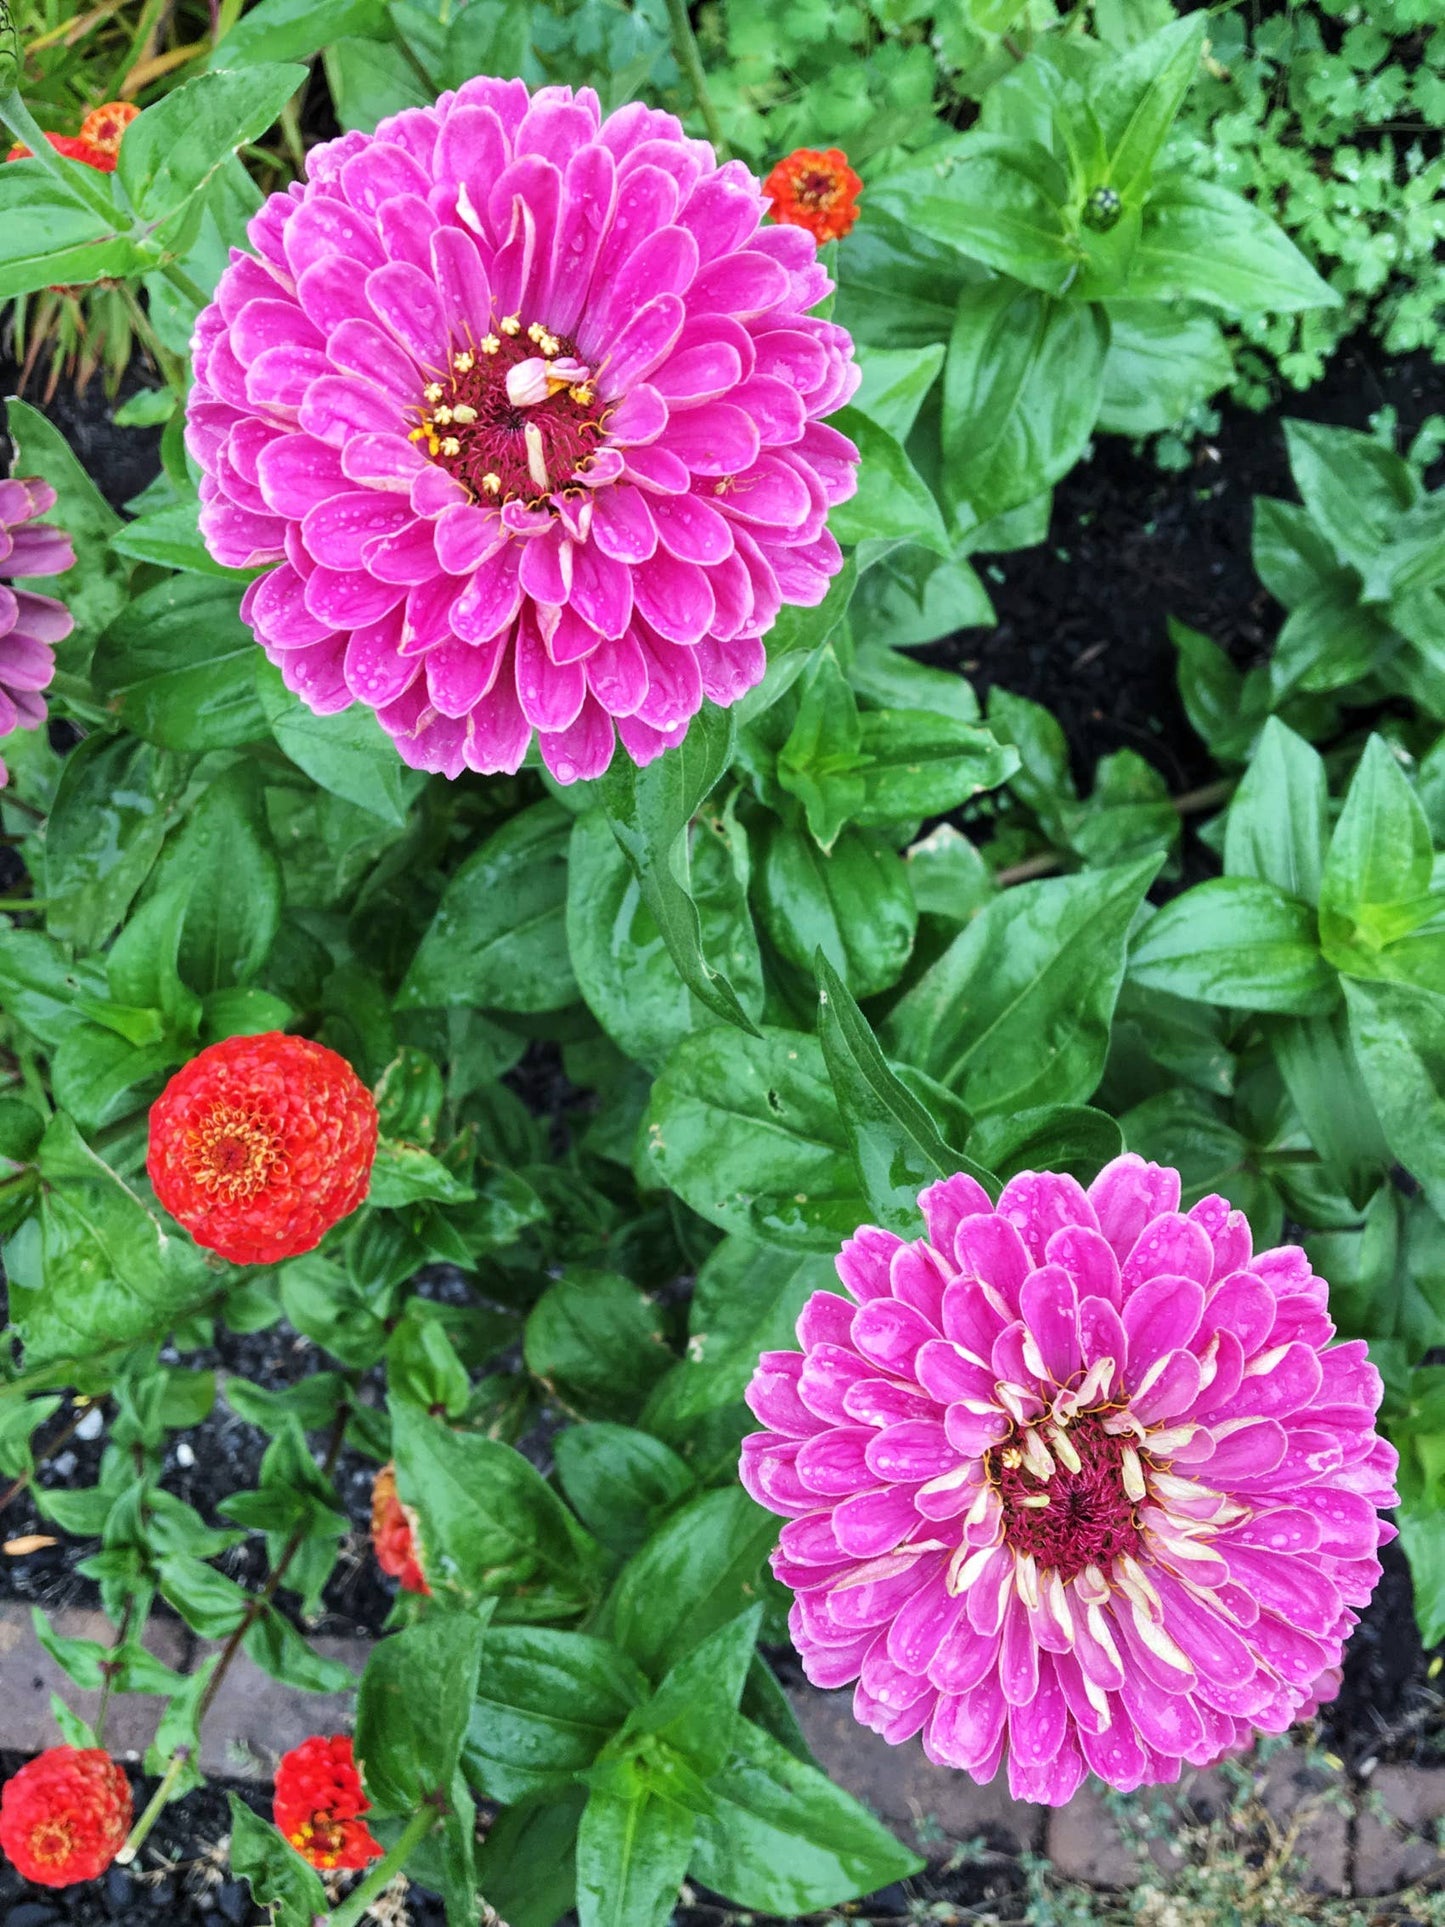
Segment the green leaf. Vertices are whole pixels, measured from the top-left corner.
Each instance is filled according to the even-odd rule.
[[[1399,635],[1381,615],[1359,603],[1352,578],[1335,579],[1308,595],[1289,615],[1278,636],[1268,669],[1273,702],[1281,703],[1294,691],[1323,692],[1342,689],[1372,673],[1399,645]]]
[[[76,559],[75,566],[58,577],[26,578],[25,588],[60,598],[76,622],[75,632],[58,648],[58,663],[63,670],[84,665],[97,635],[127,603],[130,565],[110,552],[110,540],[121,520],[100,494],[59,429],[28,404],[12,397],[7,403],[9,433],[16,447],[16,474],[40,477],[57,491],[57,505],[48,518],[70,536]],[[28,202],[27,188],[34,192],[34,177],[24,183],[15,177],[31,172],[22,162],[0,166],[0,184],[13,180]],[[13,233],[0,190],[0,230],[6,234],[7,252]],[[33,203],[39,219],[49,220],[41,196]],[[4,290],[4,269],[0,267],[0,290]]]
[[[524,1012],[556,1010],[576,1001],[577,992],[566,944],[567,847],[572,819],[556,804],[543,800],[506,821],[453,873],[396,998],[398,1010],[458,1005]]]
[[[477,1434],[457,1432],[410,1405],[393,1400],[391,1409],[398,1488],[404,1502],[416,1508],[424,1566],[435,1594],[468,1607],[497,1596],[506,1598],[509,1615],[519,1619],[550,1619],[578,1613],[593,1596],[600,1551],[529,1462],[510,1446]]]
[[[753,1658],[762,1616],[762,1605],[754,1605],[713,1632],[671,1667],[652,1696],[627,1719],[627,1736],[648,1735],[679,1755],[703,1781],[722,1770],[732,1749],[738,1706]]]
[[[1320,939],[1326,956],[1339,968],[1357,976],[1406,975],[1390,952],[1400,939],[1407,939],[1437,910],[1438,900],[1430,895],[1434,858],[1430,824],[1393,751],[1381,735],[1371,736],[1352,779],[1326,857],[1320,892]]]
[[[1288,609],[1293,609],[1321,587],[1334,586],[1348,594],[1353,584],[1348,572],[1343,569],[1331,543],[1319,529],[1306,508],[1262,495],[1253,501],[1252,561],[1263,585]]]
[[[898,440],[856,407],[845,407],[830,417],[830,424],[856,444],[861,458],[858,494],[831,510],[829,528],[840,543],[859,546],[859,568],[882,549],[895,542],[917,542],[943,556],[950,556],[952,547],[936,500]]]
[[[665,1927],[675,1906],[692,1848],[694,1817],[687,1809],[651,1795],[643,1784],[626,1796],[595,1788],[589,1796],[577,1835],[577,1906],[579,1927]]]
[[[651,1386],[673,1362],[658,1309],[628,1280],[610,1272],[574,1270],[547,1288],[527,1319],[523,1351],[528,1369],[583,1415],[622,1418],[633,1416]]]
[[[863,797],[854,819],[864,827],[887,828],[956,809],[984,790],[997,788],[1017,767],[1018,759],[1011,746],[1001,745],[981,723],[958,721],[930,709],[888,708],[866,712],[860,717]]]
[[[1371,435],[1310,421],[1290,420],[1283,424],[1292,475],[1308,514],[1339,560],[1365,572],[1391,537],[1402,515],[1420,498],[1420,482],[1409,464]]]
[[[163,1336],[217,1286],[216,1276],[193,1245],[168,1231],[123,1182],[84,1142],[71,1119],[57,1112],[47,1129],[35,1162],[45,1183],[40,1212],[40,1247],[44,1290],[36,1296],[12,1283],[12,1314],[25,1346],[27,1368],[67,1359],[83,1360],[95,1352],[140,1339]]]
[[[924,1863],[898,1843],[856,1800],[747,1719],[737,1721],[732,1755],[714,1787],[715,1811],[699,1818],[691,1869],[697,1879],[743,1907],[789,1916],[812,1912],[857,1897],[918,1872]]]
[[[1445,1217],[1445,998],[1406,983],[1351,981],[1343,982],[1352,1038],[1361,1073],[1391,1152],[1420,1184],[1435,1211]]]
[[[426,784],[425,773],[407,768],[371,710],[360,703],[336,714],[318,715],[286,688],[279,671],[257,651],[255,670],[258,694],[277,744],[293,763],[327,791],[361,807],[384,822],[400,828],[407,823],[409,808]]]
[[[122,725],[161,747],[194,752],[238,746],[265,739],[269,729],[255,689],[256,641],[239,615],[237,585],[196,576],[180,576],[148,589],[109,623],[97,646],[92,673],[93,684]]]
[[[484,1643],[482,1668],[463,1751],[463,1767],[469,1781],[481,1795],[507,1804],[559,1792],[592,1763],[632,1710],[647,1698],[648,1683],[636,1666],[608,1642],[588,1635],[542,1628],[489,1627]]]
[[[1224,861],[1228,875],[1255,877],[1308,904],[1318,903],[1329,831],[1328,784],[1323,760],[1312,747],[1273,716],[1267,720],[1250,764],[1230,804],[1225,830]]]
[[[813,957],[820,947],[860,997],[872,996],[896,984],[907,964],[916,934],[917,912],[906,866],[884,837],[865,831],[845,831],[827,853],[801,829],[776,821],[767,825],[755,893],[760,916],[778,953],[802,970],[811,970]]]
[[[905,1237],[918,1234],[918,1192],[933,1181],[966,1170],[993,1192],[992,1175],[947,1144],[923,1104],[896,1077],[846,985],[820,950],[815,961],[819,990],[819,1038],[872,1221]]]
[[[630,1056],[655,1071],[681,1038],[707,1020],[706,1011],[681,975],[636,873],[600,809],[580,815],[573,826],[568,859],[567,935],[571,960],[585,1001],[609,1035]],[[758,1014],[762,1005],[761,961],[746,898],[746,836],[731,821],[703,816],[691,833],[689,879],[704,952],[724,966],[746,1009]]]
[[[46,828],[43,871],[49,933],[84,949],[98,948],[115,928],[148,875],[178,809],[188,770],[178,758],[135,740],[97,734],[76,746],[67,757]]]
[[[907,439],[922,404],[942,366],[945,352],[941,342],[918,348],[860,347],[856,359],[864,377],[851,405],[902,444]]]
[[[256,1906],[273,1908],[275,1927],[312,1927],[317,1916],[325,1917],[330,1902],[318,1874],[290,1845],[275,1827],[265,1823],[235,1792],[228,1795],[230,1808],[232,1872],[248,1882]]]
[[[899,197],[899,214],[888,213],[871,195],[865,217],[840,244],[835,317],[859,341],[893,351],[946,342],[960,296],[983,275],[950,246],[932,239],[913,226],[904,196]]]
[[[81,1019],[75,1005],[78,998],[105,1000],[108,987],[105,972],[98,961],[90,959],[72,963],[57,942],[37,931],[23,931],[8,925],[0,926],[0,1005],[8,1017],[53,1052]]]
[[[378,1642],[371,1650],[358,1690],[354,1749],[369,1798],[383,1811],[408,1814],[449,1788],[460,1759],[481,1663],[487,1612],[431,1613],[425,1620]]]
[[[1046,1105],[1007,1114],[999,1114],[983,1119],[968,1136],[968,1148],[972,1157],[1003,1182],[1026,1170],[1064,1171],[1087,1183],[1126,1147],[1118,1123],[1105,1112],[1088,1106]]]
[[[989,133],[974,132],[932,147],[915,165],[884,177],[870,188],[870,201],[881,211],[1021,282],[1049,293],[1063,294],[1077,270],[1077,253],[1062,212],[1070,194],[1061,166],[1037,143]]]
[[[261,771],[252,763],[239,763],[214,780],[201,797],[184,826],[170,840],[157,873],[156,894],[181,886],[188,893],[178,966],[186,983],[200,994],[245,983],[261,971],[281,923],[282,885],[281,868],[266,817]]]
[[[1098,418],[1110,329],[1097,304],[1057,300],[1004,278],[979,297],[960,303],[950,343],[944,381],[942,424],[945,486],[951,501],[966,503],[975,521],[984,522],[1029,501],[1060,479],[1081,457]]]
[[[1166,625],[1177,654],[1180,696],[1192,726],[1221,762],[1243,762],[1268,710],[1267,690],[1260,692],[1261,671],[1251,672],[1251,677],[1243,677],[1223,649],[1209,638],[1170,617]]]
[[[84,1130],[95,1131],[139,1108],[140,1098],[130,1096],[140,1085],[155,1085],[151,1095],[159,1095],[160,1080],[181,1061],[182,1053],[172,1045],[153,1043],[138,1047],[114,1032],[88,1023],[68,1033],[51,1061],[51,1076],[55,1100]]]
[[[259,64],[233,71],[221,69],[202,74],[162,97],[125,130],[116,172],[135,210],[150,226],[157,226],[200,190],[237,149],[263,135],[307,78],[304,68],[289,65]]]
[[[580,1787],[557,1793],[544,1804],[509,1808],[498,1817],[477,1855],[477,1881],[491,1904],[512,1927],[552,1927],[574,1904],[576,1893],[576,1840],[585,1797]]]
[[[1315,1149],[1356,1204],[1363,1207],[1385,1176],[1391,1157],[1366,1083],[1343,1009],[1329,1018],[1286,1019],[1271,1028],[1275,1060],[1295,1108]]]
[[[754,1032],[755,1026],[731,981],[704,953],[699,911],[684,882],[685,866],[681,858],[684,831],[732,761],[735,725],[732,714],[705,703],[681,743],[641,770],[627,757],[616,757],[598,784],[598,794],[616,839],[638,877],[644,899],[685,983],[704,1006],[725,1021]]]
[[[1339,305],[1340,296],[1320,277],[1281,229],[1257,207],[1226,189],[1194,175],[1181,173],[1158,178],[1143,211],[1142,231],[1122,294],[1127,297],[1184,297],[1233,314],[1267,310],[1281,314]]]
[[[1138,862],[1010,888],[988,903],[893,1010],[884,1037],[894,1056],[925,1070],[952,1089],[975,1115],[1048,1103],[1084,1101],[1102,1075],[1112,1015],[1123,975],[1129,930],[1162,860],[1156,855]]]
[[[0,179],[0,226],[5,236],[5,255],[0,261],[0,302],[58,285],[90,283],[104,277],[122,277],[135,273],[141,264],[132,242],[117,235],[120,215],[109,219],[55,180],[39,165],[24,159],[6,164]],[[26,406],[10,400],[12,432],[16,408]],[[21,473],[33,472],[22,462]]]
[[[721,1242],[700,1269],[693,1294],[687,1355],[659,1390],[669,1424],[681,1423],[741,1401],[761,1351],[793,1346],[797,1317],[813,1291],[833,1289],[837,1279],[829,1256],[783,1250],[736,1235]]]
[[[1130,977],[1141,985],[1230,1008],[1309,1015],[1328,1014],[1338,1000],[1336,978],[1321,954],[1313,909],[1273,885],[1247,875],[1213,879],[1172,900],[1144,927],[1130,958]]]
[[[388,28],[386,0],[260,0],[226,31],[211,57],[209,64],[234,69],[261,59],[268,62],[305,60],[322,50],[330,41],[349,35],[367,35],[384,40]]]
[[[639,1549],[666,1511],[694,1488],[695,1481],[687,1466],[664,1442],[648,1433],[612,1423],[598,1422],[570,1426],[557,1435],[554,1446],[558,1477],[566,1497],[591,1532],[611,1550],[627,1557]]]
[[[752,1502],[738,1487],[701,1494],[670,1519],[623,1569],[601,1614],[601,1629],[650,1676],[656,1678],[759,1596],[763,1561],[776,1536],[776,1522]]]
[[[756,1037],[721,1026],[685,1039],[674,1051],[654,1086],[647,1121],[646,1161],[656,1177],[711,1223],[792,1247],[829,1251],[860,1222],[863,1210],[856,1171],[817,1039],[800,1033],[769,1028]]]
[[[1233,360],[1219,325],[1212,317],[1152,301],[1108,301],[1103,304],[1109,325],[1109,341],[1103,369],[1098,427],[1108,432],[1138,437],[1158,433],[1181,423],[1191,409],[1232,381]]]
[[[192,499],[148,512],[123,525],[111,539],[111,547],[117,554],[164,568],[245,582],[253,572],[232,569],[213,560],[201,535],[198,522],[199,501]]]
[[[476,1191],[437,1158],[419,1146],[382,1139],[379,1143],[368,1196],[370,1203],[378,1208],[396,1208],[423,1200],[434,1200],[445,1203],[468,1203],[476,1197]]]
[[[997,619],[983,583],[969,563],[958,554],[948,561],[919,544],[905,544],[879,557],[860,579],[852,608],[853,631],[892,651],[932,642],[962,627],[991,626]],[[957,676],[949,678],[957,687],[966,687]]]
[[[1089,104],[1096,116],[1108,153],[1108,182],[1125,200],[1139,197],[1147,187],[1156,159],[1197,72],[1206,23],[1194,15],[1171,23],[1100,64],[1100,80],[1089,88]]]

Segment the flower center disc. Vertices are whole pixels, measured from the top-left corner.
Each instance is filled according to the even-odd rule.
[[[57,1816],[41,1821],[32,1831],[29,1843],[31,1853],[36,1861],[43,1865],[62,1865],[75,1853],[76,1843],[73,1827],[68,1817]]]
[[[251,1109],[223,1103],[215,1105],[202,1125],[189,1132],[186,1161],[190,1177],[198,1185],[218,1194],[229,1203],[244,1202],[265,1186],[282,1155],[274,1129]]]
[[[536,507],[567,486],[596,452],[603,436],[605,407],[598,401],[589,371],[579,379],[576,344],[535,321],[524,326],[519,316],[508,316],[477,345],[452,349],[446,373],[426,386],[410,438],[467,490],[472,500],[485,504],[520,500]],[[531,382],[518,382],[524,365],[532,370]]]
[[[1043,1480],[1021,1445],[1022,1433],[989,1451],[985,1465],[1003,1503],[1005,1540],[1015,1550],[1031,1554],[1042,1571],[1056,1570],[1065,1583],[1090,1564],[1106,1571],[1119,1555],[1137,1553],[1141,1540],[1134,1507],[1124,1487],[1121,1459],[1123,1441],[1104,1431],[1101,1413],[1087,1413],[1070,1421],[1066,1436],[1080,1467],[1074,1472],[1062,1461],[1056,1447],[1050,1453],[1056,1468],[1051,1478]],[[1048,1441],[1041,1431],[1039,1440],[1048,1448]]]

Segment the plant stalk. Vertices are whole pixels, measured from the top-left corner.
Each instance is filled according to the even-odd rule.
[[[293,1531],[261,1591],[251,1597],[237,1626],[228,1639],[215,1669],[203,1692],[197,1711],[197,1730],[203,1723],[246,1636],[274,1598],[307,1536],[304,1523]],[[322,1471],[329,1478],[340,1455],[352,1407],[349,1399],[339,1410],[334,1422]]]
[[[176,1750],[155,1793],[116,1856],[116,1864],[123,1867],[133,1862],[168,1801],[173,1787],[190,1758],[190,1748],[182,1747]]]
[[[441,1817],[439,1807],[429,1803],[419,1808],[411,1817],[399,1838],[365,1878],[329,1916],[316,1918],[325,1927],[358,1927],[373,1900],[381,1894],[404,1865],[417,1845],[434,1829]]]
[[[705,124],[709,138],[721,159],[727,159],[729,151],[718,114],[710,94],[700,52],[689,15],[688,0],[667,0],[668,12],[674,53],[691,86],[697,108]]]

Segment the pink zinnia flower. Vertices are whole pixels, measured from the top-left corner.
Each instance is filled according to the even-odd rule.
[[[53,677],[55,666],[53,645],[70,634],[75,621],[63,604],[50,597],[10,586],[2,579],[57,575],[74,565],[75,555],[69,536],[37,519],[56,505],[56,491],[42,480],[0,479],[0,739],[18,728],[38,728],[46,719],[47,707],[42,694]],[[8,780],[8,773],[0,760],[0,787]]]
[[[561,782],[599,775],[612,757],[615,732],[640,764],[680,741],[704,697],[729,705],[764,674],[763,639],[783,603],[817,604],[842,560],[825,518],[855,488],[856,448],[819,420],[851,397],[859,378],[846,332],[807,313],[831,289],[807,232],[759,223],[769,203],[741,162],[721,164],[671,116],[637,104],[602,119],[595,93],[478,78],[437,102],[311,150],[307,181],[269,199],[248,230],[259,259],[236,252],[196,330],[187,442],[203,469],[201,526],[212,555],[230,566],[269,568],[246,592],[242,611],[291,688],[322,714],[360,701],[374,708],[408,764],[442,772],[516,770],[535,730],[547,765]]]
[[[1259,1731],[1280,1732],[1329,1690],[1320,1684],[1380,1575],[1376,1549],[1395,1534],[1375,1509],[1394,1503],[1395,1452],[1373,1429],[1382,1384],[1361,1342],[1332,1345],[1325,1286],[1294,1246],[1254,1255],[1245,1217],[1214,1196],[1181,1215],[1179,1174],[1128,1155],[1107,1166],[1086,1193],[1070,1176],[1026,1173],[1011,1180],[995,1207],[968,1176],[950,1177],[920,1195],[929,1238],[912,1244],[868,1226],[845,1244],[837,1268],[851,1298],[816,1292],[798,1320],[803,1351],[764,1354],[747,1396],[767,1430],[744,1441],[741,1477],[756,1500],[787,1518],[773,1570],[797,1594],[790,1625],[810,1679],[830,1689],[857,1679],[855,1715],[895,1744],[921,1732],[928,1757],[990,1780],[1006,1752],[1013,1795],[1056,1805],[1068,1801],[1089,1769],[1120,1790],[1177,1778],[1183,1762],[1204,1766]]]

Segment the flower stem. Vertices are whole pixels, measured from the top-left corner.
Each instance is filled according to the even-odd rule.
[[[720,158],[727,159],[729,151],[717,112],[709,91],[701,56],[688,11],[688,0],[667,0],[674,53],[692,88],[696,105],[708,132],[708,136]]]
[[[116,1864],[124,1867],[132,1863],[169,1800],[173,1787],[190,1758],[190,1748],[181,1746],[174,1752],[158,1788],[116,1856]]]
[[[442,1817],[439,1808],[428,1802],[413,1814],[398,1839],[367,1876],[328,1917],[327,1927],[358,1927],[372,1900],[381,1894],[404,1865],[417,1845],[432,1831]]]

